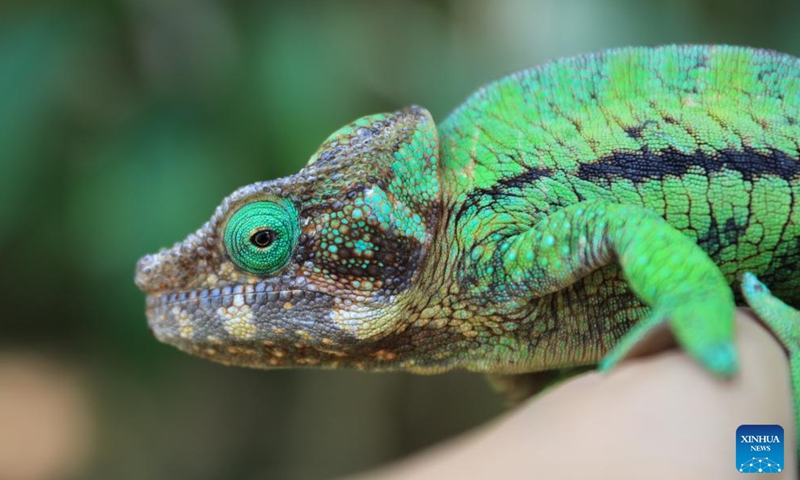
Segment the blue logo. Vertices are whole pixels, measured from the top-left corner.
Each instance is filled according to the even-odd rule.
[[[736,432],[736,469],[742,473],[778,473],[783,471],[784,465],[784,429],[779,425],[741,425]]]

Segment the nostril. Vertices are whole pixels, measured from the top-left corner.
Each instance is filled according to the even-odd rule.
[[[157,262],[157,256],[148,254],[139,259],[136,266],[134,281],[138,288],[145,292],[150,292],[156,289],[153,281],[156,271],[155,265]]]
[[[155,255],[147,254],[139,259],[137,263],[136,269],[139,271],[145,269],[150,265],[153,263]]]

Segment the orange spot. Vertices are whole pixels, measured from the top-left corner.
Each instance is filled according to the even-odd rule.
[[[372,355],[381,360],[388,361],[394,360],[397,356],[396,353],[385,350],[379,350]]]

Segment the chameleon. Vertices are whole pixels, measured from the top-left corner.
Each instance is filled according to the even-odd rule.
[[[800,410],[800,314],[793,307],[800,303],[800,99],[800,60],[788,55],[740,46],[627,47],[558,60],[502,78],[479,89],[438,125],[422,106],[362,117],[332,133],[297,174],[244,186],[225,198],[207,223],[172,247],[139,259],[134,283],[147,294],[145,315],[156,338],[194,355],[226,364],[260,368],[317,367],[435,374],[459,368],[509,379],[594,365],[604,370],[646,349],[659,330],[668,329],[680,347],[703,368],[722,379],[736,375],[738,365],[733,318],[736,305],[749,304],[781,342],[789,355],[796,412]]]

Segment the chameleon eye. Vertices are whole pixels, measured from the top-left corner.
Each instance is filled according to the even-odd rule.
[[[298,213],[290,201],[261,201],[245,205],[233,214],[226,227],[224,235],[225,248],[234,264],[246,272],[259,275],[271,274],[279,270],[287,264],[296,245],[299,236]]]
[[[266,229],[258,231],[249,238],[252,244],[259,248],[265,248],[270,246],[274,242],[275,238],[275,232],[271,230]]]

